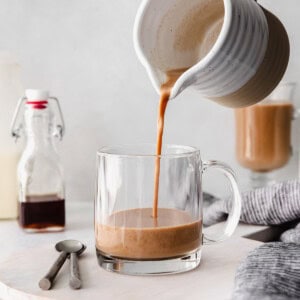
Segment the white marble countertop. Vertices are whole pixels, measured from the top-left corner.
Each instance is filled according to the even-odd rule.
[[[6,300],[11,299],[15,300],[22,299],[55,299],[59,300],[78,299],[141,299],[145,300],[150,299],[215,299],[229,299],[232,291],[236,267],[249,251],[261,244],[261,242],[243,237],[258,232],[269,234],[268,228],[260,226],[239,225],[238,229],[232,238],[222,243],[203,247],[203,253],[200,267],[190,272],[175,275],[159,276],[147,276],[143,277],[122,275],[108,272],[98,266],[95,253],[93,226],[93,203],[69,203],[67,209],[67,227],[64,232],[56,233],[31,234],[25,233],[18,226],[17,221],[0,221],[0,234],[2,242],[0,253],[0,299]],[[54,248],[55,242],[65,239],[78,239],[85,243],[88,247],[79,262],[83,285],[81,290],[71,290],[68,285],[68,266],[64,265],[58,276],[52,291],[43,291],[38,288],[38,280],[45,274],[58,255]],[[219,224],[208,230],[214,230],[223,224]]]

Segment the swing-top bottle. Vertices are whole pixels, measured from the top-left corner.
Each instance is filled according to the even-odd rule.
[[[26,231],[59,231],[64,229],[65,225],[65,194],[64,181],[61,163],[55,145],[55,138],[62,139],[64,132],[64,122],[58,100],[53,97],[49,97],[49,93],[44,90],[26,90],[25,96],[20,100],[17,108],[15,114],[12,127],[12,135],[17,138],[24,132],[26,137],[26,145],[19,162],[17,174],[19,189],[19,225]]]

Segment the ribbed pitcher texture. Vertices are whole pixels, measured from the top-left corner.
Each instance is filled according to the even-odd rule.
[[[286,70],[289,58],[289,40],[283,25],[273,14],[263,8],[253,0],[164,0],[144,0],[138,11],[135,24],[134,35],[135,49],[140,60],[145,67],[154,86],[158,92],[165,79],[165,75],[168,70],[188,68],[178,79],[172,90],[171,98],[175,97],[188,87],[192,87],[198,91],[200,95],[229,107],[242,107],[254,104],[267,96],[278,84]],[[185,47],[178,45],[179,37],[184,34],[194,36],[198,33],[203,34],[200,28],[206,28],[207,25],[207,32],[214,30],[215,39],[202,57],[196,53],[204,48],[207,39],[199,37],[199,44],[186,42]],[[217,14],[214,19],[213,11]],[[188,23],[194,25],[189,27]]]

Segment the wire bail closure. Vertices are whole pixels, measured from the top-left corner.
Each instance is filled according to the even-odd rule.
[[[19,99],[19,100],[15,111],[13,117],[11,125],[11,134],[13,138],[14,138],[16,142],[21,136],[21,132],[23,128],[23,118],[20,117],[24,115],[25,105],[28,100],[28,98],[24,96]],[[55,97],[48,97],[48,100],[50,100],[53,102],[54,114],[58,117],[58,121],[55,127],[53,135],[59,139],[61,141],[65,133],[65,124],[60,104],[57,98]]]

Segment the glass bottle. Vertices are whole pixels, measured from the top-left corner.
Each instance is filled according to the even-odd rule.
[[[62,139],[64,132],[64,123],[59,103],[57,99],[49,96],[48,92],[43,90],[26,90],[25,97],[20,99],[14,118],[12,128],[12,136],[19,138],[23,129],[26,137],[26,145],[19,162],[17,174],[19,187],[19,225],[26,231],[32,232],[47,231],[60,231],[64,229],[65,223],[65,192],[62,168],[58,154],[55,147],[54,138],[57,137]]]

